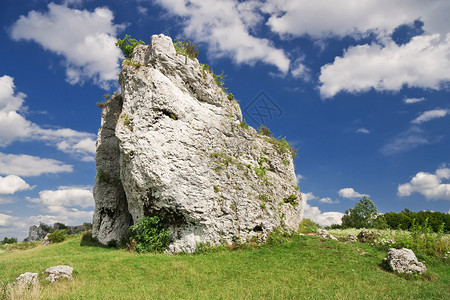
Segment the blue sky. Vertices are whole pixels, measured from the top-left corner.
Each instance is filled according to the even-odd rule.
[[[73,225],[92,220],[94,205],[91,191],[95,176],[95,137],[100,124],[101,110],[95,106],[106,93],[112,93],[118,89],[117,78],[121,53],[113,43],[127,34],[149,43],[151,35],[161,33],[194,41],[200,49],[199,60],[212,66],[216,73],[224,72],[226,86],[240,102],[246,121],[256,128],[263,122],[277,136],[284,137],[299,149],[299,157],[295,163],[300,188],[306,200],[305,215],[323,225],[339,222],[342,213],[364,195],[369,195],[381,212],[398,211],[408,208],[414,211],[427,210],[450,212],[450,202],[450,2],[446,0],[420,1],[397,0],[335,1],[280,0],[258,1],[216,0],[123,0],[119,1],[69,0],[64,1],[2,0],[0,6],[0,236],[24,238],[30,225],[42,222],[51,224],[57,221]]]

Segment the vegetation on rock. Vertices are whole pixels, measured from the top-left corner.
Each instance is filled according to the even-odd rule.
[[[117,40],[116,45],[117,46],[121,49],[126,59],[127,58],[131,58],[131,56],[135,47],[140,44],[146,44],[141,40],[132,39],[130,35],[126,34],[124,38],[122,40],[120,39]]]

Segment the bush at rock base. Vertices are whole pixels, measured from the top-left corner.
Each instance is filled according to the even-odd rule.
[[[130,251],[135,251],[139,253],[152,252],[161,252],[165,250],[169,244],[171,239],[170,235],[170,231],[164,228],[161,221],[162,221],[157,215],[152,217],[145,217],[141,219],[138,223],[130,227],[130,234],[127,245]]]
[[[58,243],[62,242],[66,239],[68,231],[65,229],[61,230],[58,230],[48,234],[48,238],[51,243]]]

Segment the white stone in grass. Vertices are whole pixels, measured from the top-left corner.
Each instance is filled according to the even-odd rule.
[[[318,229],[317,232],[318,235],[323,238],[328,239],[337,240],[337,238],[330,234],[327,230],[323,229]]]
[[[388,250],[387,261],[392,270],[399,273],[416,274],[421,274],[427,271],[427,270],[424,264],[418,261],[416,256],[412,250],[406,248],[398,249],[392,248]]]
[[[57,281],[62,278],[73,279],[73,274],[72,276],[73,269],[72,267],[65,265],[58,265],[60,266],[56,266],[48,268],[44,271],[49,275],[45,278],[47,279],[51,282],[53,283]]]
[[[23,287],[29,287],[38,284],[38,273],[36,273],[26,272],[26,273],[19,275],[16,279],[16,284]]]

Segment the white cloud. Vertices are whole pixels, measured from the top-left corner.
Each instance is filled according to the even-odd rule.
[[[266,24],[275,32],[281,35],[303,36],[308,35],[318,39],[333,36],[342,37],[348,35],[358,37],[367,32],[391,32],[401,24],[410,24],[419,19],[425,23],[424,30],[430,32],[447,33],[450,29],[450,22],[448,15],[450,4],[447,0],[432,0],[428,1],[414,0],[398,0],[394,1],[388,0],[367,0],[363,1],[355,0],[317,0],[313,1],[305,0],[290,1],[286,0],[270,0],[265,2],[262,10],[271,15]]]
[[[21,178],[15,175],[8,175],[10,176],[2,177],[0,175],[0,195],[3,194],[13,194],[20,191],[29,190],[33,188],[28,184]]]
[[[337,200],[335,201],[333,200],[329,197],[325,197],[320,199],[319,198],[319,202],[329,204],[335,204],[340,202]]]
[[[139,6],[136,7],[137,10],[139,14],[146,16],[148,11],[148,8],[144,7],[139,5]]]
[[[439,34],[415,36],[409,43],[400,46],[391,40],[385,40],[385,46],[375,43],[355,46],[348,48],[342,57],[336,57],[333,63],[322,66],[319,78],[321,83],[320,92],[322,97],[329,98],[334,96],[341,91],[346,91],[352,93],[363,92],[373,89],[380,91],[398,91],[405,85],[411,87],[428,88],[437,90],[441,88],[444,83],[450,81],[450,54],[450,33],[443,37]]]
[[[302,178],[303,180],[304,176],[300,174],[296,174],[296,177],[298,183]]]
[[[407,98],[403,100],[405,104],[412,104],[421,102],[427,100],[423,97],[419,97],[421,98]]]
[[[297,59],[292,63],[291,68],[291,73],[294,78],[299,78],[305,80],[303,81],[308,81],[311,79],[311,75],[310,74],[311,70],[303,64],[305,57],[302,57]]]
[[[444,183],[441,181],[450,179],[450,168],[441,167],[433,174],[426,172],[419,172],[413,177],[409,183],[402,184],[398,186],[398,195],[401,197],[405,196],[409,196],[413,193],[416,192],[424,195],[427,200],[450,200],[450,183]]]
[[[54,213],[60,212],[62,208],[71,207],[75,207],[75,206],[83,208],[94,207],[94,202],[92,189],[85,189],[78,187],[61,187],[57,190],[46,190],[39,192],[39,198],[29,200],[35,203],[41,203],[47,208],[49,212]]]
[[[26,109],[23,103],[26,95],[20,92],[15,93],[14,79],[9,76],[5,75],[0,78],[0,147],[4,147],[17,140],[22,141],[40,140],[45,142],[51,146],[55,146],[60,150],[73,155],[78,158],[84,161],[93,161],[95,152],[95,134],[85,132],[81,132],[66,128],[56,129],[45,129],[25,119],[19,112]]]
[[[238,64],[243,63],[252,64],[256,62],[263,62],[277,67],[282,73],[286,74],[289,69],[290,61],[284,51],[276,48],[270,40],[256,37],[250,33],[255,27],[261,23],[263,19],[259,12],[261,4],[257,1],[249,1],[241,2],[234,0],[225,0],[221,1],[209,0],[195,0],[191,1],[177,0],[157,0],[156,2],[166,9],[172,14],[183,18],[184,26],[184,34],[198,42],[205,43],[208,45],[210,55],[216,57],[226,56],[231,58]]]
[[[12,25],[11,35],[14,40],[27,40],[34,41],[46,49],[63,56],[65,60],[67,81],[72,84],[81,83],[87,79],[93,79],[95,83],[102,87],[106,88],[117,79],[116,75],[119,71],[119,59],[122,55],[120,50],[115,45],[117,31],[122,27],[113,23],[113,13],[107,8],[97,8],[92,12],[85,10],[72,9],[64,5],[49,3],[47,12],[30,11],[27,16],[22,16]]]
[[[351,198],[361,198],[368,195],[357,192],[352,188],[344,188],[340,190],[339,189],[338,193],[341,197],[350,199]]]
[[[370,132],[368,129],[364,128],[360,128],[356,130],[356,133],[369,134]]]
[[[412,121],[410,122],[416,124],[420,124],[426,122],[427,122],[433,119],[445,117],[446,115],[450,114],[449,110],[445,109],[433,109],[435,110],[431,110],[423,112],[421,115]]]
[[[304,218],[308,218],[322,226],[329,226],[333,224],[340,224],[342,223],[341,219],[344,214],[337,212],[326,212],[322,213],[318,207],[310,206],[307,201],[314,200],[318,198],[310,192],[308,193],[302,193],[302,198],[304,205]],[[329,198],[322,198],[318,201],[325,203],[327,203],[323,201],[332,200]],[[337,202],[332,202],[335,203]]]
[[[400,133],[391,140],[380,149],[380,152],[385,155],[392,155],[405,152],[410,151],[422,145],[432,144],[434,142],[438,139],[432,139],[429,137],[425,136],[424,131],[417,127],[412,127],[405,131]]]
[[[72,172],[74,166],[65,164],[63,162],[52,159],[41,158],[39,157],[21,154],[17,155],[13,154],[6,154],[0,152],[0,174],[9,175],[11,174],[21,176],[38,176],[42,174],[58,173],[65,172]]]
[[[306,201],[304,202],[308,201],[313,200],[317,198],[312,192],[308,192],[310,193],[301,193],[302,195],[302,200]]]

